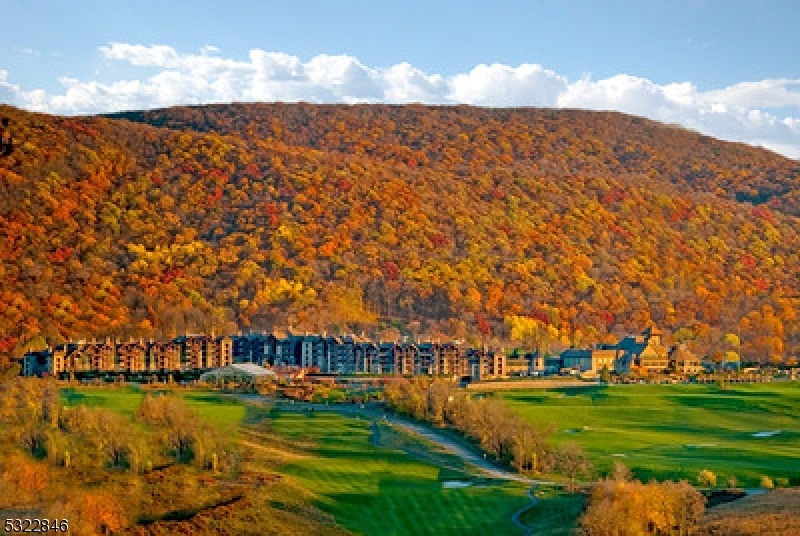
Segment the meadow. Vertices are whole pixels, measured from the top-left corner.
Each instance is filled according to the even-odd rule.
[[[695,483],[699,470],[708,469],[717,474],[719,486],[726,486],[728,479],[735,478],[739,486],[756,487],[764,475],[777,479],[785,478],[797,486],[800,471],[800,383],[778,383],[715,385],[620,385],[495,393],[495,397],[501,399],[527,420],[539,425],[554,427],[553,442],[558,443],[573,441],[586,450],[601,475],[616,461],[624,462],[641,480],[687,479]]]

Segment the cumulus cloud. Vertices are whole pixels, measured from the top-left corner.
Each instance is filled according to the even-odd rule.
[[[663,84],[625,73],[598,80],[587,77],[572,81],[560,74],[535,63],[512,66],[501,64],[479,64],[469,71],[451,76],[425,72],[407,62],[385,67],[369,67],[350,55],[319,55],[305,61],[295,55],[252,49],[246,59],[225,58],[215,46],[205,46],[197,53],[182,53],[169,46],[113,43],[99,49],[108,62],[125,67],[133,73],[130,79],[104,82],[61,77],[62,92],[50,93],[40,89],[24,90],[10,81],[9,72],[0,71],[0,100],[26,108],[60,114],[80,114],[217,102],[251,101],[363,102],[457,104],[504,107],[511,106],[537,106],[621,111],[681,125],[721,138],[764,146],[800,160],[800,79],[774,79],[744,82],[703,92],[690,82]]]
[[[551,107],[556,106],[560,94],[568,88],[567,80],[554,72],[536,64],[525,64],[515,67],[499,64],[491,65],[480,65],[474,68],[468,73],[455,75],[450,82],[451,91],[448,95],[449,100],[461,103],[485,106],[542,106]]]

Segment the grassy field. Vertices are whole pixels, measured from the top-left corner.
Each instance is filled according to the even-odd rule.
[[[545,534],[551,536],[566,535],[572,535],[576,533],[579,519],[587,502],[587,496],[579,494],[569,493],[560,488],[545,486],[539,486],[535,492],[539,502],[529,510],[522,515],[521,519],[524,524],[532,529],[532,534]]]
[[[492,483],[456,489],[445,489],[443,482],[458,479],[468,480],[470,475],[459,470],[464,466],[444,453],[436,453],[434,459],[419,456],[392,448],[375,447],[371,442],[371,426],[369,422],[333,414],[288,413],[276,413],[272,421],[272,431],[288,439],[308,444],[307,455],[282,467],[281,472],[293,476],[306,487],[316,492],[316,506],[334,515],[338,523],[354,532],[364,534],[519,534],[510,521],[512,512],[525,504],[525,485],[517,483]],[[390,438],[393,446],[408,450],[406,439]]]
[[[146,392],[158,393],[158,390],[146,391],[133,387],[82,387],[62,389],[62,397],[68,405],[84,405],[88,407],[104,407],[132,417]],[[200,416],[210,424],[224,431],[234,431],[242,422],[246,413],[246,408],[243,404],[228,397],[200,391],[178,391],[183,397],[188,407]]]
[[[258,469],[253,463],[261,457],[268,459],[260,464],[283,476],[278,493],[264,506],[273,512],[300,513],[304,501],[333,516],[338,526],[357,534],[437,534],[520,534],[511,521],[511,514],[526,503],[524,484],[495,481],[476,477],[473,470],[459,458],[385,424],[376,425],[366,420],[334,414],[280,412],[247,405],[214,393],[178,390],[189,406],[217,428],[227,430],[240,438],[241,455],[257,458],[244,463],[252,470]],[[132,416],[144,395],[140,389],[126,387],[81,387],[61,390],[65,404],[107,408]],[[471,482],[469,487],[450,489],[444,484],[456,481]]]
[[[641,479],[695,479],[702,468],[717,473],[719,486],[725,486],[727,477],[735,477],[740,486],[758,486],[761,475],[789,478],[796,484],[800,471],[800,383],[735,384],[725,389],[712,385],[625,385],[575,389],[563,389],[509,392],[495,394],[526,419],[542,425],[552,424],[555,429],[554,442],[574,441],[585,448],[601,473],[607,470],[616,459],[623,462]],[[767,437],[754,437],[758,432],[781,432]]]

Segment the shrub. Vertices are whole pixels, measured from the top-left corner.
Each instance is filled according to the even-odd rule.
[[[637,480],[628,481],[606,479],[599,482],[593,487],[588,507],[581,520],[584,535],[591,536],[661,534],[688,534],[697,523],[705,508],[705,498],[687,482],[652,482],[644,484]]]
[[[774,484],[772,479],[768,476],[761,476],[760,485],[763,488],[770,489],[774,488]]]
[[[700,471],[698,477],[698,481],[699,485],[707,487],[712,487],[716,486],[717,478],[715,474],[711,470],[704,469]]]

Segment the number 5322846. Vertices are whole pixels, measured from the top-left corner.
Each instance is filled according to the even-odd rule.
[[[57,519],[52,520],[46,519],[29,519],[5,519],[4,529],[6,533],[36,533],[59,532],[67,532],[69,528],[68,520],[64,519],[59,520]]]

